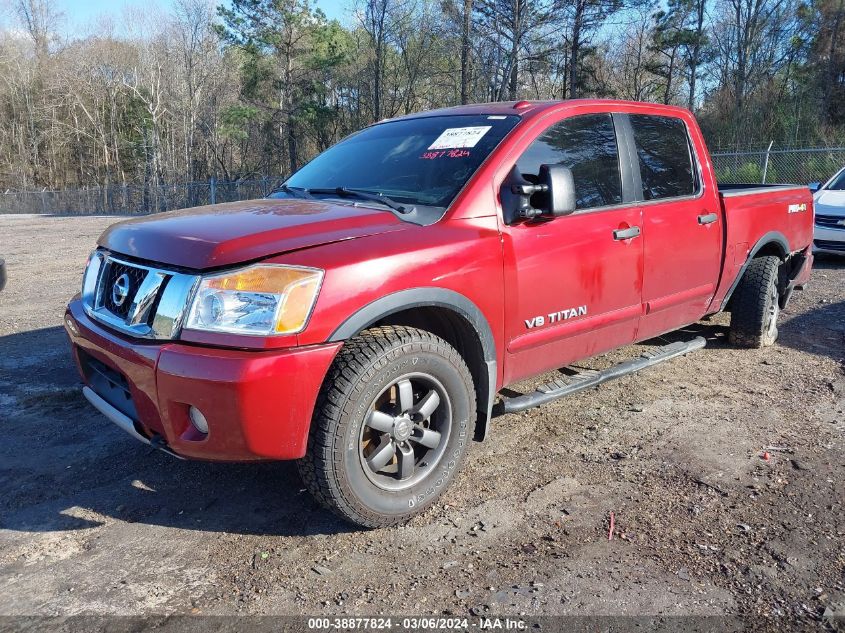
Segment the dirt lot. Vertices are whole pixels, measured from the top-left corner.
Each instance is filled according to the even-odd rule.
[[[0,614],[544,614],[779,615],[809,622],[845,609],[845,259],[819,260],[810,289],[798,294],[783,317],[779,345],[763,351],[735,350],[726,345],[726,319],[722,316],[693,327],[710,340],[705,350],[534,411],[496,418],[489,442],[473,445],[465,471],[436,507],[407,527],[365,532],[352,529],[316,506],[302,489],[293,464],[229,465],[181,462],[139,444],[89,408],[81,397],[61,326],[63,304],[77,290],[84,261],[97,236],[114,218],[0,217],[0,252],[9,262],[10,282],[0,303]],[[608,541],[609,513],[615,516],[615,537]],[[595,367],[615,360],[606,356],[584,364]]]

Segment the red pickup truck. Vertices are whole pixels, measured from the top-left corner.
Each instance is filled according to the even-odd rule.
[[[82,292],[67,307],[65,322],[88,400],[107,417],[141,441],[180,457],[210,460],[298,460],[303,480],[317,499],[349,521],[368,527],[397,524],[429,507],[456,476],[471,441],[487,438],[498,390],[516,381],[680,328],[719,311],[731,312],[730,339],[739,346],[760,347],[775,342],[778,312],[811,275],[813,212],[810,190],[796,186],[719,186],[695,117],[684,109],[630,102],[585,100],[474,105],[421,113],[375,124],[343,140],[300,169],[267,199],[196,208],[120,222],[103,233],[85,271]],[[564,377],[523,396],[500,398],[497,408],[505,413],[526,409],[703,346],[702,338],[663,347],[605,371]]]

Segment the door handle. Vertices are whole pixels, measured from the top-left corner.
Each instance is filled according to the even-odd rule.
[[[717,213],[708,213],[710,214],[698,215],[698,223],[701,225],[705,225],[713,223],[717,221],[718,217]]]
[[[620,241],[637,237],[641,234],[641,230],[639,226],[635,226],[625,229],[618,229],[613,231],[613,236],[614,240]]]

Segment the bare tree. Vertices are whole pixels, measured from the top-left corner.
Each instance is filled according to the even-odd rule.
[[[547,56],[556,45],[549,34],[559,23],[561,16],[559,0],[480,0],[478,5],[479,23],[483,35],[492,38],[498,49],[496,69],[490,79],[494,100],[516,99],[519,93],[522,64],[527,61]]]
[[[472,17],[474,6],[474,0],[463,0],[463,10],[461,18],[461,104],[469,103],[470,72],[473,21]]]
[[[845,139],[845,0],[664,0],[657,30],[646,0],[343,0],[357,9],[352,27],[328,20],[306,0],[231,0],[215,13],[209,0],[173,0],[166,12],[143,7],[111,25],[104,19],[89,31],[60,39],[61,17],[50,0],[5,0],[17,28],[0,28],[0,188],[97,186],[102,206],[121,198],[125,208],[160,209],[199,201],[207,188],[189,187],[190,195],[174,201],[172,183],[218,177],[228,180],[287,173],[347,134],[378,119],[467,101],[602,96],[695,105],[709,141],[751,144],[757,139]],[[147,198],[133,197],[135,185],[143,185]]]
[[[580,96],[582,84],[580,72],[582,67],[583,49],[590,38],[605,22],[609,18],[625,7],[623,0],[572,0],[567,6],[570,17],[569,45],[570,53],[569,63],[568,98],[575,98]],[[636,5],[636,1],[631,3]]]
[[[57,10],[53,0],[14,0],[14,8],[18,17],[34,43],[39,55],[46,55],[49,50],[49,45],[54,38],[58,27],[63,18],[63,14]]]
[[[658,101],[661,97],[660,77],[652,70],[659,64],[652,46],[652,7],[645,5],[632,11],[629,23],[618,33],[613,34],[612,39],[613,45],[602,51],[597,80],[604,92],[618,98],[639,101]]]

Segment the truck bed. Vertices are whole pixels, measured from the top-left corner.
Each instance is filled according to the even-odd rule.
[[[717,183],[719,193],[723,196],[731,196],[746,195],[758,193],[768,193],[779,190],[789,190],[803,187],[801,185],[787,184],[737,183],[727,184]]]
[[[813,219],[812,195],[806,186],[786,184],[749,184],[718,185],[725,220],[724,257],[723,275],[711,306],[724,309],[724,302],[741,276],[743,267],[763,246],[784,259],[811,246],[813,231]]]

